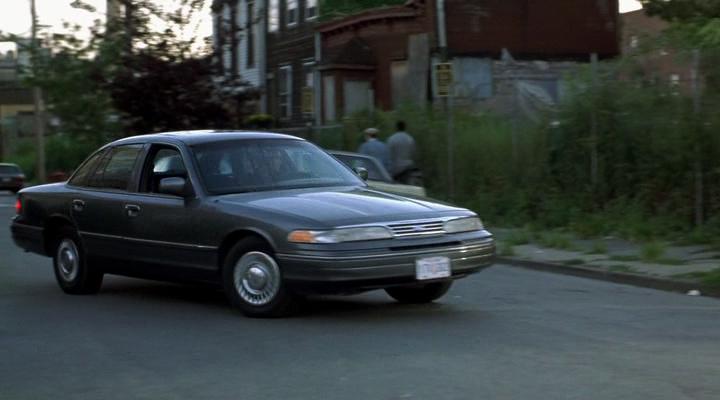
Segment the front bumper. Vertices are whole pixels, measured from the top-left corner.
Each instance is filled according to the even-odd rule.
[[[290,285],[309,289],[313,291],[338,291],[367,290],[392,286],[419,283],[416,279],[416,260],[426,257],[445,256],[451,259],[452,279],[457,279],[482,270],[492,265],[495,255],[495,244],[492,237],[447,247],[429,248],[400,251],[386,251],[382,253],[346,256],[338,252],[295,255],[291,254],[276,254],[283,269],[284,276]]]

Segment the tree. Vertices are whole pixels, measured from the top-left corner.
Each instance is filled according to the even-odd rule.
[[[229,127],[237,126],[245,102],[254,96],[238,78],[223,78],[210,54],[208,41],[198,41],[196,37],[186,34],[196,28],[189,23],[208,0],[176,0],[176,8],[168,10],[151,0],[115,0],[120,13],[113,13],[106,23],[97,22],[89,31],[89,39],[81,40],[83,28],[75,25],[68,34],[45,34],[43,45],[50,50],[37,57],[37,71],[29,83],[40,86],[46,94],[50,110],[61,122],[60,130],[79,144],[92,148],[99,144],[121,136],[161,131]],[[90,13],[97,12],[92,6],[80,0],[65,0],[72,6]],[[164,29],[157,29],[158,24],[164,25]]]

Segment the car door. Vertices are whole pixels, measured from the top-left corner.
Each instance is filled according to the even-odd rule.
[[[197,211],[200,201],[195,196],[183,197],[159,193],[159,185],[161,178],[180,177],[186,179],[191,186],[191,178],[187,168],[188,162],[180,147],[170,144],[152,144],[142,165],[142,173],[134,206],[138,209],[136,214],[126,216],[131,227],[131,232],[128,238],[133,244],[133,259],[147,269],[155,269],[159,273],[168,270],[161,267],[169,267],[176,272],[183,267],[187,270],[215,270],[213,254],[216,248],[199,245],[197,224],[204,222],[197,220]]]
[[[130,227],[126,217],[126,204],[132,203],[134,194],[127,190],[136,177],[136,165],[143,148],[142,143],[116,146],[105,150],[95,168],[85,176],[81,186],[75,188],[71,201],[71,216],[78,229],[87,253],[91,257],[103,259],[126,260],[128,253],[132,250],[125,238]]]

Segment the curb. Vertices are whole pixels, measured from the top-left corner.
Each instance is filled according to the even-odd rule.
[[[496,263],[502,263],[531,270],[548,272],[606,281],[623,284],[660,290],[675,292],[684,294],[691,290],[699,290],[703,296],[720,298],[720,289],[714,288],[710,288],[700,283],[684,280],[675,280],[631,273],[616,272],[591,268],[580,266],[570,266],[561,264],[504,257],[496,257]]]

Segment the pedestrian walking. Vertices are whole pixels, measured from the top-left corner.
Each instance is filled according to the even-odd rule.
[[[384,165],[386,169],[390,169],[390,160],[389,151],[387,145],[378,139],[377,137],[379,130],[375,128],[369,128],[364,131],[366,141],[359,147],[358,152],[376,158]]]
[[[413,173],[418,170],[415,163],[416,145],[415,141],[411,135],[406,132],[406,125],[404,121],[398,121],[396,124],[396,132],[388,138],[387,143],[390,156],[390,172],[395,180],[402,183],[410,183]]]

